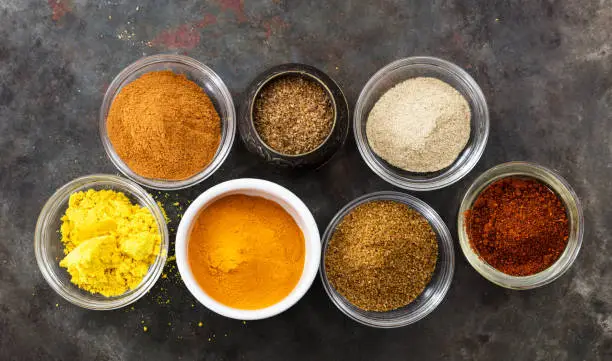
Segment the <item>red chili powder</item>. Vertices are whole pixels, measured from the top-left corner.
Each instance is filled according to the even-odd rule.
[[[527,276],[543,271],[557,261],[567,246],[569,229],[565,206],[556,194],[545,185],[534,179],[510,177],[492,183],[478,196],[471,209],[465,212],[466,228],[471,246],[482,259],[497,270],[513,276]]]

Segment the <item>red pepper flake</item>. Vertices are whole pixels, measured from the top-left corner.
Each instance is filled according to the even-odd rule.
[[[544,184],[534,179],[528,178],[508,177],[491,184],[478,196],[471,209],[465,212],[466,228],[471,246],[482,259],[497,270],[513,276],[526,276],[541,272],[549,267],[557,261],[567,246],[569,233],[569,225],[565,206],[556,194]]]

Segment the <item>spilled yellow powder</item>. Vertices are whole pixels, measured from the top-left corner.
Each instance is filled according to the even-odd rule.
[[[94,293],[99,293],[107,297],[118,296],[137,286],[147,273],[150,265],[154,262],[161,247],[161,237],[156,220],[148,209],[131,203],[126,194],[109,190],[91,190],[76,192],[70,196],[68,209],[62,219],[61,231],[66,257],[60,261],[60,266],[66,268],[71,276],[71,282],[84,290]]]
[[[163,205],[160,201],[156,201],[157,204],[161,210],[165,221],[167,222],[165,223],[170,223],[171,220],[170,219],[167,214]]]

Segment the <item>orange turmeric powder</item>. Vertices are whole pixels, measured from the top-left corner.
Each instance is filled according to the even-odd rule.
[[[304,235],[292,216],[275,202],[259,197],[243,195],[231,195],[215,201],[200,213],[191,232],[188,247],[188,261],[196,280],[209,296],[221,303],[234,308],[249,310],[265,308],[279,302],[291,292],[300,279],[304,265],[305,251]]]

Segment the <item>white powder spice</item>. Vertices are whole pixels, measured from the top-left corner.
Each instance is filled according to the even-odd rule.
[[[468,142],[470,134],[471,112],[467,100],[453,87],[439,79],[427,77],[410,78],[396,85],[385,93],[376,103],[370,112],[366,125],[366,132],[369,144],[375,153],[392,165],[407,171],[418,172],[434,172],[450,166],[457,158]]]

